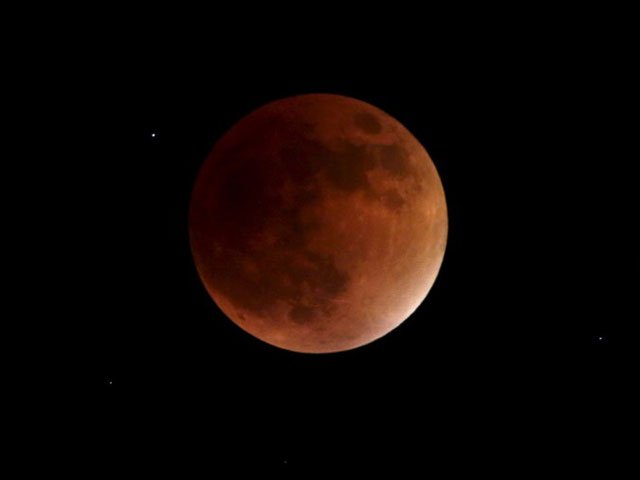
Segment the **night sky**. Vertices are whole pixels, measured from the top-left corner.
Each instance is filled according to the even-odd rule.
[[[610,22],[608,31],[591,28],[596,12],[585,20],[542,16],[541,23],[481,26],[471,14],[428,36],[421,25],[355,27],[346,21],[312,27],[289,22],[260,28],[245,23],[233,33],[220,30],[225,17],[195,28],[172,29],[168,23],[134,43],[113,41],[107,32],[89,52],[78,51],[57,63],[57,100],[72,120],[64,126],[79,155],[63,156],[67,181],[65,227],[73,240],[73,303],[61,325],[67,341],[57,376],[82,412],[77,454],[91,471],[169,473],[180,478],[231,471],[281,472],[295,478],[340,472],[342,468],[409,470],[425,475],[444,469],[450,473],[574,472],[576,468],[610,469],[627,454],[622,442],[638,361],[637,319],[638,255],[636,181],[632,171],[637,156],[630,146],[629,95],[633,83],[625,28]],[[449,210],[449,241],[440,275],[424,303],[402,326],[366,347],[338,354],[308,355],[282,351],[249,336],[224,317],[204,290],[192,263],[187,234],[188,199],[198,170],[215,141],[240,118],[267,102],[290,95],[317,92],[344,94],[372,103],[401,121],[429,151],[444,184]]]

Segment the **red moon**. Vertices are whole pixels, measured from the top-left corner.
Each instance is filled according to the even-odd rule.
[[[192,194],[189,216],[189,232],[193,258],[205,288],[222,311],[242,329],[269,344],[296,352],[323,353],[342,351],[362,346],[387,334],[413,313],[431,289],[442,262],[446,244],[448,225],[445,194],[437,171],[427,152],[407,129],[395,119],[374,106],[352,98],[326,94],[309,94],[282,99],[265,105],[240,120],[217,142],[200,170]]]

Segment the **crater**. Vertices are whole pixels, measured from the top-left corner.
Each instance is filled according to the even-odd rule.
[[[322,152],[314,157],[315,161],[319,162],[324,170],[326,177],[332,185],[342,191],[350,192],[362,189],[367,190],[370,186],[366,173],[376,167],[375,159],[367,148],[368,147],[356,145],[344,140],[336,150],[332,150],[324,148]]]
[[[354,116],[354,120],[357,127],[363,131],[369,134],[379,134],[382,130],[382,126],[378,119],[372,114],[366,113],[359,113]]]
[[[406,199],[395,190],[389,190],[382,195],[381,199],[383,204],[388,208],[392,210],[398,210],[402,208],[406,203]]]
[[[294,323],[301,324],[310,323],[308,322],[312,321],[316,313],[316,309],[306,306],[299,305],[295,305],[289,313],[289,317]]]
[[[396,177],[403,178],[409,174],[410,168],[409,157],[407,151],[402,147],[398,145],[379,145],[376,150],[382,167],[383,168]]]

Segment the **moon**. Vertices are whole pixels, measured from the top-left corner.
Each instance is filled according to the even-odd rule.
[[[326,353],[358,348],[383,336],[406,320],[424,300],[435,281],[443,259],[448,231],[447,209],[443,186],[430,156],[413,135],[393,117],[368,103],[344,96],[325,94],[307,94],[278,100],[259,108],[240,120],[217,142],[203,164],[193,187],[189,213],[189,232],[192,255],[201,280],[212,299],[231,320],[248,333],[272,345],[297,352]]]

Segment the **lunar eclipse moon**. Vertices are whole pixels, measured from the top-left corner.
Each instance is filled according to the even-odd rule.
[[[417,309],[433,285],[442,262],[447,239],[448,223],[445,195],[437,170],[425,149],[402,124],[378,108],[353,98],[327,94],[308,94],[274,101],[252,112],[232,127],[215,145],[198,174],[192,194],[189,215],[189,233],[194,263],[211,298],[233,322],[254,336],[274,346],[298,352],[325,353],[348,350],[370,343],[397,327]]]

